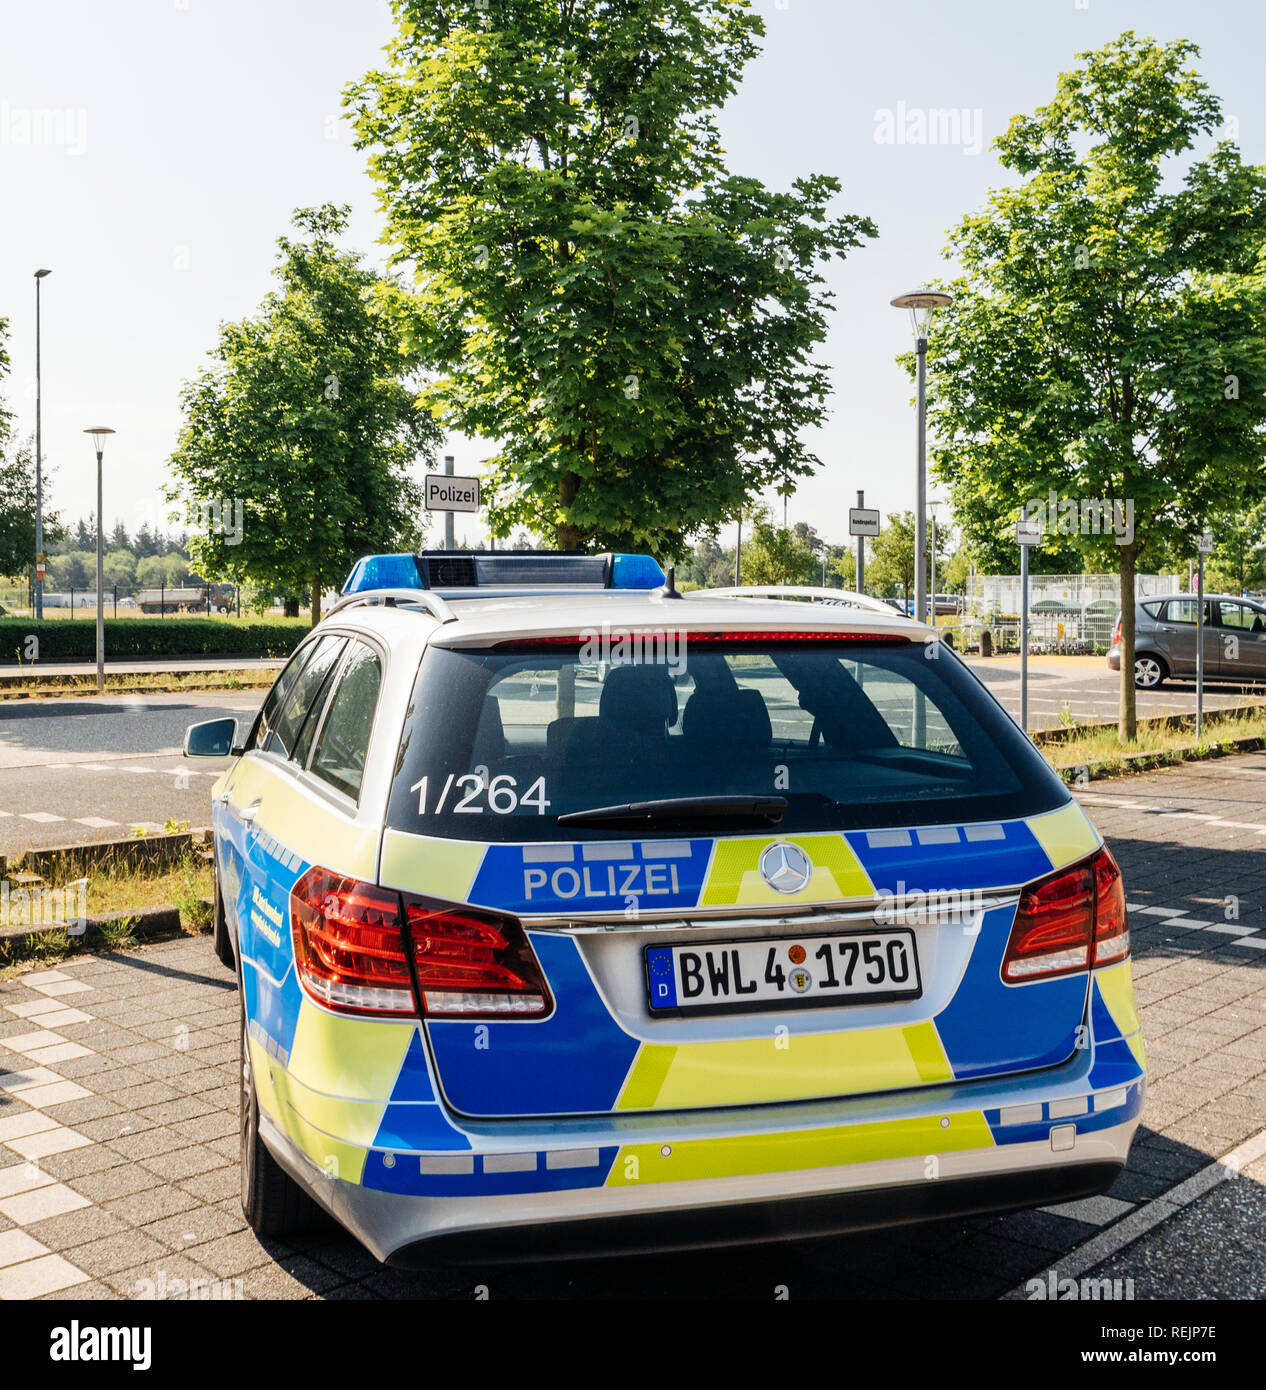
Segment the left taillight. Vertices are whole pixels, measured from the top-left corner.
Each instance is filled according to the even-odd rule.
[[[315,867],[304,874],[291,891],[291,926],[299,977],[306,990],[324,1006],[340,1011],[416,1017],[418,994],[427,1017],[541,1017],[551,1012],[552,1002],[544,975],[520,922],[514,918],[395,893]]]
[[[292,888],[290,896],[292,933],[297,969],[302,984],[316,1000],[334,1010],[415,1016],[417,1011],[401,925],[399,895],[316,867],[307,871]]]
[[[1025,888],[1018,904],[1002,965],[1002,978],[1009,983],[1022,983],[1074,973],[1124,960],[1130,952],[1126,904],[1120,870],[1106,845],[1089,858]]]

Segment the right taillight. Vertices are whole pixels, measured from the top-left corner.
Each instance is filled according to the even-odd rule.
[[[1021,983],[1074,973],[1126,959],[1130,951],[1125,900],[1120,870],[1106,845],[1087,859],[1027,887],[1020,897],[1002,965],[1002,978],[1009,983]]]
[[[1113,645],[1120,645],[1122,640],[1122,620],[1118,618],[1115,626],[1113,638]]]
[[[305,873],[290,892],[291,925],[298,976],[305,990],[325,1007],[342,1012],[418,1016],[418,999],[427,1017],[541,1017],[551,1012],[552,1000],[539,963],[520,922],[515,918],[393,892],[315,867]]]

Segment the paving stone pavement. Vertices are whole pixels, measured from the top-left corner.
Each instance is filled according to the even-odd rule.
[[[997,1298],[1121,1223],[1266,1126],[1266,755],[1250,755],[1094,784],[1078,792],[1122,865],[1131,909],[1135,978],[1148,1052],[1149,1095],[1128,1167],[1107,1196],[1056,1207],[811,1242],[716,1252],[405,1273],[384,1268],[333,1223],[298,1242],[261,1241],[245,1227],[237,1195],[237,989],[202,936],[31,971],[0,983],[0,1298],[101,1299],[193,1296],[302,1299],[468,1297],[481,1285],[495,1297],[768,1297],[782,1284],[796,1297]],[[1266,1162],[1256,1161],[1090,1271],[1133,1280],[1134,1297],[1266,1297],[1266,1261],[1260,1235],[1266,1212]]]

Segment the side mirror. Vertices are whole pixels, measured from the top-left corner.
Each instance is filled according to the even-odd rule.
[[[238,723],[235,718],[221,718],[192,725],[187,728],[183,747],[184,757],[221,758],[230,756],[235,753]]]

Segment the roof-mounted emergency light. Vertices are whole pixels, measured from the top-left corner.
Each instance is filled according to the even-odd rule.
[[[651,590],[664,585],[666,575],[656,561],[649,555],[544,551],[453,551],[365,556],[357,561],[341,593],[345,596],[372,590],[411,588],[455,592],[481,589],[579,587],[594,589]]]

